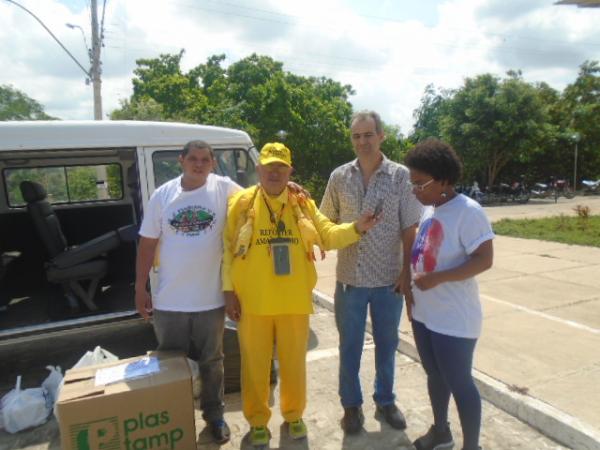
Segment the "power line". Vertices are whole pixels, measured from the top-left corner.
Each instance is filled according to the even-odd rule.
[[[531,49],[529,48],[490,44],[490,47],[474,44],[459,44],[446,42],[430,41],[430,45],[438,47],[456,49],[469,49],[486,51],[491,50],[506,54],[514,54],[516,50],[521,53],[541,55],[553,55],[557,50],[557,48],[538,49]],[[347,63],[353,63],[353,68],[361,68],[370,69],[375,65],[381,65],[383,61],[335,55],[329,55],[305,51],[301,52],[295,52],[294,58],[302,55],[309,58],[313,58],[315,63],[330,65],[334,67],[338,67],[342,64]],[[157,51],[154,48],[139,46],[132,47],[128,45],[128,49],[142,51]],[[178,50],[185,47],[185,41],[179,46],[167,46],[163,47]],[[339,61],[339,63],[326,63],[319,60],[326,59],[329,61]],[[163,28],[161,29],[168,32],[171,28]],[[130,38],[124,37],[129,42],[133,42]],[[257,49],[254,48],[247,51],[252,52]],[[268,53],[273,53],[272,49],[269,49]],[[117,48],[116,45],[111,48]]]
[[[225,6],[278,16],[295,20],[291,21],[285,21],[253,16],[203,7],[196,4],[183,3],[179,1],[172,1],[170,2],[187,8],[203,10],[220,14],[249,18],[265,21],[271,21],[277,23],[289,24],[321,28],[320,24],[314,24],[306,23],[306,19],[301,16],[293,15],[265,9],[245,6],[241,4],[229,2],[224,2],[213,0],[204,0],[205,3],[211,3],[221,6]],[[518,39],[549,43],[552,44],[559,44],[568,45],[570,42],[544,39],[536,37],[508,34],[496,33],[487,31],[480,33],[490,36],[495,36],[505,39]],[[404,23],[404,20],[386,17],[382,17],[360,14],[356,14],[356,16],[371,20],[392,23]],[[584,42],[578,42],[578,45],[600,46],[600,42]],[[446,29],[464,32],[465,28],[448,28]]]
[[[206,12],[227,16],[241,17],[241,18],[296,26],[312,28],[318,27],[320,29],[322,28],[315,24],[305,23],[294,21],[279,20],[266,17],[260,17],[253,15],[243,14],[210,8],[174,1],[173,3],[190,9],[208,11]],[[515,51],[533,54],[552,54],[556,48],[550,49],[530,48],[504,45],[501,47],[497,46],[496,50],[502,52],[511,52]],[[469,48],[487,50],[486,46],[459,44],[449,42],[431,41],[430,44],[438,47],[455,48]],[[270,14],[278,15],[283,17],[297,19],[303,19],[298,16],[294,16],[287,14],[272,12],[262,9],[247,7],[232,3],[218,3],[221,4],[238,7],[252,11],[266,12]],[[483,33],[488,35],[502,37],[506,42],[506,35],[491,33]],[[386,19],[387,21],[400,22],[398,19]],[[565,43],[561,41],[561,45],[568,47],[570,43]],[[586,45],[600,46],[600,44],[590,43]],[[212,3],[215,3],[211,0],[205,0]],[[579,41],[577,45],[583,45]],[[543,40],[538,39],[539,41],[548,42]],[[560,41],[550,41],[557,43]],[[528,38],[519,38],[523,40]]]

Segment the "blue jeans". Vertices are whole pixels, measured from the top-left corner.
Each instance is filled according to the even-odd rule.
[[[463,431],[464,449],[477,449],[479,438],[481,422],[481,402],[480,395],[472,377],[472,364],[474,351],[477,340],[450,336],[431,331],[423,323],[413,320],[412,325],[416,345],[424,369],[427,375],[428,391],[432,407],[435,425],[438,429],[442,429],[446,426],[448,419],[448,411],[450,395],[454,397]]]
[[[377,405],[384,406],[394,403],[395,395],[393,390],[395,362],[395,356],[399,340],[398,330],[404,297],[394,291],[394,286],[367,288],[350,286],[337,282],[335,293],[335,315],[339,338],[340,365],[339,370],[339,394],[344,408],[362,405],[363,401],[359,377],[359,373],[365,333],[367,309],[369,306],[375,347],[375,357],[376,373],[373,398]]]

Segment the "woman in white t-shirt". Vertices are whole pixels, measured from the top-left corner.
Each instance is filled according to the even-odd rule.
[[[416,450],[453,448],[453,440],[448,421],[448,410],[450,395],[454,397],[459,414],[463,435],[463,450],[478,450],[481,419],[481,399],[471,374],[474,348],[481,331],[482,315],[478,289],[475,276],[491,267],[493,260],[493,230],[481,206],[473,200],[455,192],[454,187],[461,175],[462,167],[460,160],[450,145],[431,138],[416,145],[405,158],[414,192],[418,200],[426,206],[420,223],[417,237],[413,246],[411,258],[413,304],[407,301],[408,313],[411,318],[415,341],[428,381],[428,390],[433,412],[434,422],[429,431],[414,442]]]

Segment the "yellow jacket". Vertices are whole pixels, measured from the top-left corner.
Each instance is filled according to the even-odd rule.
[[[255,216],[251,244],[244,257],[234,257],[234,248],[239,220],[255,191],[256,187],[252,187],[237,193],[228,200],[227,222],[224,232],[224,255],[222,267],[223,291],[234,291],[240,301],[242,314],[265,315],[296,314],[312,314],[312,290],[316,283],[317,276],[313,261],[307,257],[289,200],[287,187],[278,197],[263,197],[259,191],[253,201]],[[308,200],[305,208],[316,228],[326,249],[342,248],[358,241],[360,236],[351,222],[337,225],[321,214],[312,200]],[[276,225],[272,224],[269,211],[265,203],[265,198],[278,221],[280,216],[285,225],[285,230],[280,236],[290,239],[289,248],[291,273],[287,275],[276,275],[270,251],[269,239],[277,237]]]

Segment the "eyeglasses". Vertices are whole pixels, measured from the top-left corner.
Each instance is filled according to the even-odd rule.
[[[420,184],[416,184],[411,182],[409,182],[409,184],[413,190],[420,192],[424,191],[427,186],[431,184],[434,180],[433,178],[428,181],[424,183]]]

